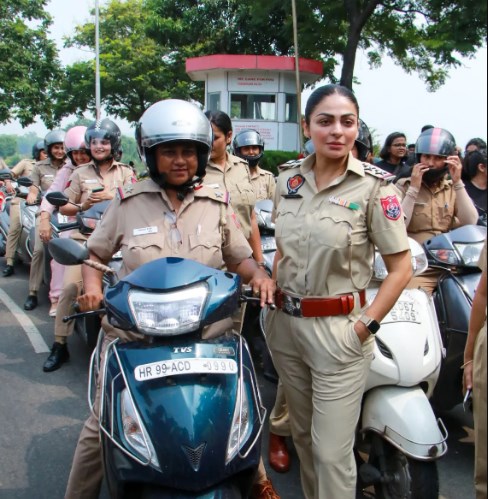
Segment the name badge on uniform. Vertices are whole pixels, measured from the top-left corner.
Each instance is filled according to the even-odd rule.
[[[83,181],[87,184],[97,184],[100,182],[96,179],[86,179]]]
[[[158,232],[158,228],[155,226],[151,226],[153,227],[148,227],[136,229],[133,230],[133,236],[138,236],[142,235],[153,234]]]
[[[217,182],[217,184],[206,184],[205,183],[206,187],[215,189],[220,188],[220,186]]]
[[[47,174],[43,175],[43,178],[54,178],[54,175],[50,174]]]

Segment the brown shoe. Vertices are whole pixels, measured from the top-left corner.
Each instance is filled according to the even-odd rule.
[[[285,437],[284,437],[271,433],[269,435],[269,463],[272,468],[276,471],[280,473],[285,473],[289,471],[290,465],[290,458],[286,443]]]
[[[268,477],[265,482],[253,484],[251,494],[251,499],[280,499],[280,497],[274,488],[271,481]]]

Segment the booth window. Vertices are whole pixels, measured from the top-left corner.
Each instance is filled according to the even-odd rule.
[[[213,112],[217,111],[221,109],[220,102],[220,92],[216,92],[214,93],[209,93],[208,96],[208,109]]]
[[[276,121],[276,94],[231,94],[231,119],[238,119],[263,120]]]
[[[296,123],[297,121],[297,96],[293,94],[286,94],[285,115],[285,121],[287,122],[291,122]]]

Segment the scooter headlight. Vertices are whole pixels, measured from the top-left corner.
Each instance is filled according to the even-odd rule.
[[[238,384],[237,399],[228,442],[226,460],[226,465],[234,458],[247,440],[251,434],[250,413],[250,408],[249,401],[246,390],[241,390],[241,384]]]
[[[453,244],[460,256],[462,263],[467,266],[477,267],[481,254],[483,248],[484,242],[477,243],[467,244],[457,243]]]
[[[135,290],[129,292],[129,304],[138,329],[145,334],[156,336],[171,336],[194,331],[200,327],[201,318],[208,293],[207,285],[200,284],[180,291],[165,293],[151,293]]]
[[[413,275],[416,276],[424,272],[428,267],[428,261],[425,252],[420,244],[412,239],[408,238],[411,254],[411,258]],[[384,261],[380,254],[376,252],[374,266],[374,275],[376,279],[381,280],[385,279],[388,274]]]
[[[136,454],[144,459],[157,469],[161,469],[152,443],[132,402],[128,389],[126,387],[121,393],[121,413],[124,437],[127,444]]]

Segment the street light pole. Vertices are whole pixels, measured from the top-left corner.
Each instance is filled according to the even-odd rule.
[[[100,119],[100,73],[99,50],[99,0],[96,0],[95,3],[95,49],[96,54],[95,69],[95,88],[96,110],[96,121],[98,122]]]
[[[301,90],[300,75],[299,58],[298,41],[297,20],[296,1],[292,0],[292,9],[293,27],[294,41],[295,63],[296,86],[297,98],[297,112],[298,132],[299,136],[300,152],[303,152],[304,148],[303,139],[303,135],[301,129]]]

